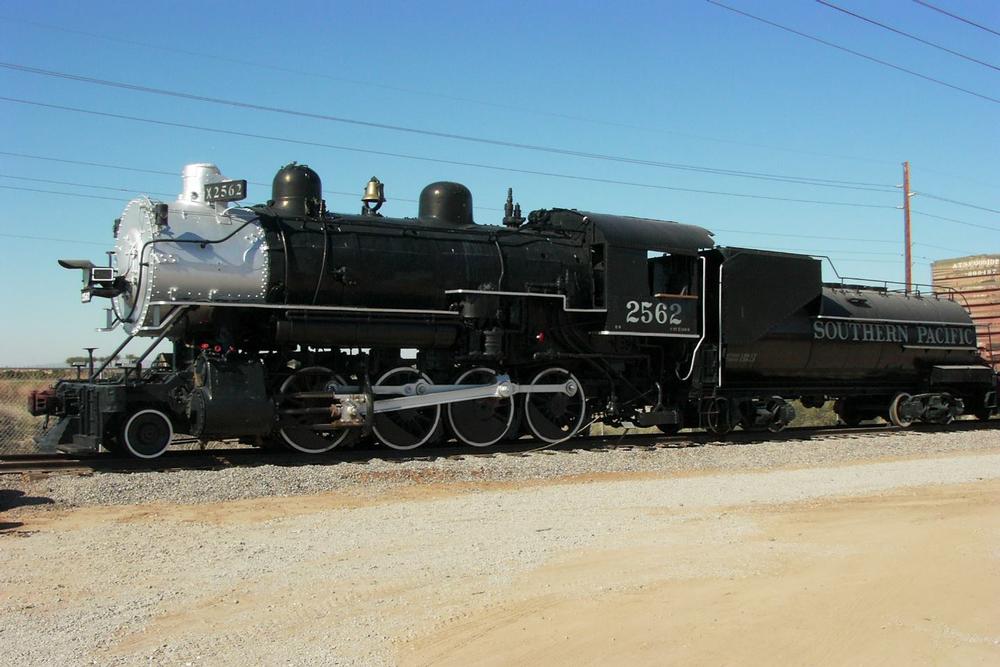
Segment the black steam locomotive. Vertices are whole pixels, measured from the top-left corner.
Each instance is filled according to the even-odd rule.
[[[978,356],[974,326],[961,306],[946,297],[821,282],[820,260],[809,256],[715,245],[711,233],[697,226],[565,209],[536,210],[525,219],[509,193],[501,225],[476,224],[469,190],[458,183],[434,182],[421,192],[418,218],[383,218],[384,186],[374,177],[368,184],[359,216],[327,212],[318,174],[294,162],[276,173],[271,201],[247,208],[230,204],[246,195],[246,181],[226,180],[213,164],[188,165],[183,172],[183,192],[174,203],[139,197],[114,221],[115,249],[109,267],[82,260],[62,260],[61,266],[83,270],[83,301],[96,296],[109,299],[109,330],[122,325],[128,337],[112,358],[134,337],[153,338],[145,355],[123,370],[100,366],[87,380],[65,381],[31,396],[31,411],[59,418],[41,439],[42,446],[71,452],[122,451],[144,459],[159,456],[178,432],[203,440],[234,438],[259,445],[319,454],[369,436],[395,449],[410,449],[448,437],[478,448],[527,434],[549,444],[565,440],[593,422],[657,427],[668,433],[690,425],[723,434],[737,427],[780,430],[794,418],[793,398],[810,407],[834,398],[839,416],[849,424],[883,415],[902,427],[917,421],[945,423],[966,411],[987,419],[996,406],[996,373]],[[164,339],[173,352],[151,356]]]

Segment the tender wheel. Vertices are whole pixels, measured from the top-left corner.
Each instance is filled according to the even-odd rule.
[[[789,403],[780,397],[772,397],[766,405],[766,408],[771,415],[771,420],[767,427],[768,431],[774,433],[778,433],[784,430],[795,417],[795,411]]]
[[[173,437],[173,428],[170,420],[164,413],[154,409],[144,409],[136,412],[127,420],[123,428],[120,443],[130,455],[143,459],[153,459],[162,455],[169,445]]]
[[[380,442],[391,448],[398,450],[411,450],[424,444],[440,434],[441,406],[437,405],[421,408],[414,408],[376,414],[373,423],[373,432]],[[409,384],[421,379],[431,385],[430,378],[413,367],[398,367],[387,372],[378,379],[374,386],[395,386]],[[375,400],[398,397],[403,394],[377,394]]]
[[[446,411],[449,425],[460,442],[477,447],[490,446],[503,439],[511,430],[516,411],[514,397],[490,398],[447,404]],[[493,369],[481,367],[467,370],[459,376],[454,384],[491,385],[495,383],[497,374]]]
[[[908,428],[913,424],[913,420],[903,416],[902,409],[905,403],[911,399],[910,395],[906,393],[898,393],[890,403],[888,416],[891,423],[896,426],[902,428]]]
[[[301,369],[289,376],[282,384],[279,391],[281,398],[278,405],[279,421],[279,434],[282,442],[290,449],[308,454],[318,454],[327,452],[358,437],[357,429],[328,429],[330,399],[303,395],[312,392],[325,392],[329,384],[345,384],[344,380],[325,367],[315,366]]]
[[[739,419],[734,419],[734,410],[733,405],[726,397],[717,397],[712,400],[703,416],[706,430],[715,435],[723,436],[732,432],[739,423]]]
[[[525,400],[525,415],[529,431],[537,438],[552,444],[564,441],[574,436],[580,429],[586,416],[586,397],[581,384],[573,374],[562,368],[552,368],[541,371],[532,381],[530,385],[561,385],[570,381],[575,388],[573,395],[568,395],[564,392],[544,393],[527,393]]]

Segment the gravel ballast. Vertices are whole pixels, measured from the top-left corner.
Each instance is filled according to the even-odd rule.
[[[375,499],[394,487],[441,483],[501,483],[620,473],[663,475],[719,471],[763,470],[786,467],[840,465],[880,458],[932,456],[968,450],[1000,451],[1000,430],[979,429],[960,432],[890,432],[774,442],[647,448],[610,448],[605,450],[539,451],[513,454],[473,455],[425,460],[387,460],[376,457],[364,462],[329,463],[337,454],[324,458],[322,465],[310,465],[308,457],[303,456],[301,465],[260,465],[212,470],[173,470],[161,472],[95,473],[91,475],[57,474],[39,476],[8,476],[1,481],[6,488],[24,491],[25,495],[52,499],[52,508],[101,504],[126,505],[148,502],[196,503],[264,497],[300,495],[336,491]]]
[[[4,564],[0,572],[0,665],[281,664],[391,665],[405,662],[403,648],[438,630],[522,601],[534,611],[536,597],[628,594],[668,582],[716,577],[735,582],[765,575],[783,558],[797,558],[801,548],[817,559],[839,552],[767,539],[754,511],[779,504],[808,504],[824,498],[890,494],[903,489],[1000,481],[1000,433],[981,430],[957,433],[899,433],[808,441],[645,450],[575,451],[424,461],[355,463],[130,473],[58,474],[35,479],[5,475],[0,485],[54,502],[0,513],[0,520],[24,524],[0,533]],[[630,558],[609,561],[609,575],[579,575],[558,565],[584,554],[608,554],[625,548],[653,562],[620,575]],[[563,589],[549,588],[550,579],[525,587],[532,574],[553,567],[563,575]]]

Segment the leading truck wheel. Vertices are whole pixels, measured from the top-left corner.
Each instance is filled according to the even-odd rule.
[[[173,437],[173,428],[169,418],[163,412],[153,409],[144,409],[136,412],[127,420],[122,430],[122,436],[120,440],[129,454],[141,459],[155,459],[165,452]]]

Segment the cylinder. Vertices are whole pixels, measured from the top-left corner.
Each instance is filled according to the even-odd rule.
[[[216,360],[200,357],[195,363],[195,376],[196,386],[188,397],[187,413],[191,427],[191,434],[200,439],[215,437],[254,436],[264,435],[273,428],[274,403],[267,395],[264,366],[258,362],[245,363]]]

